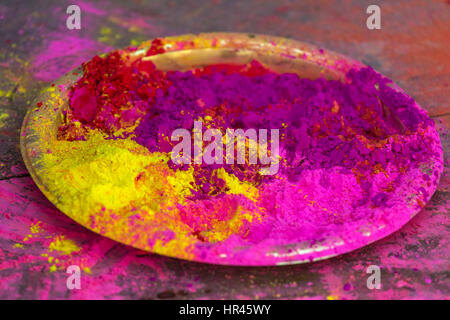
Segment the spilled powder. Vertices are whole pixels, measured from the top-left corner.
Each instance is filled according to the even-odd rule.
[[[68,239],[67,239],[63,236],[58,236],[51,242],[49,246],[49,250],[50,252],[55,251],[59,252],[61,254],[68,255],[78,251],[81,250],[72,240]]]

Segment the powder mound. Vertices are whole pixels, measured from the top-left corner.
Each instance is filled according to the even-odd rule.
[[[412,99],[390,87],[391,81],[377,73],[370,67],[348,71],[346,83],[333,80],[300,78],[297,74],[278,74],[266,68],[256,61],[248,65],[218,64],[185,72],[173,71],[164,72],[157,70],[153,62],[140,59],[123,58],[119,52],[114,52],[103,58],[96,57],[83,66],[84,74],[72,89],[70,97],[70,108],[65,114],[65,123],[59,130],[60,139],[73,140],[83,139],[79,123],[84,127],[98,129],[108,134],[123,128],[132,127],[133,139],[151,152],[170,152],[176,143],[170,140],[171,134],[177,129],[182,128],[192,132],[196,119],[206,122],[203,132],[208,128],[216,128],[225,135],[227,129],[281,129],[280,149],[281,165],[278,175],[286,178],[291,182],[298,182],[304,170],[338,167],[356,175],[359,183],[371,184],[362,177],[386,170],[387,164],[394,162],[397,167],[407,167],[429,157],[429,141],[415,135],[418,129],[423,130],[434,123],[416,107]],[[242,165],[229,164],[211,165],[204,164],[194,165],[196,186],[193,190],[194,198],[202,199],[223,194],[226,190],[223,180],[217,177],[217,169],[222,168],[228,173],[256,186],[273,180],[273,176],[261,176],[258,165],[246,163]],[[372,195],[373,203],[377,206],[385,204],[386,193]],[[155,42],[148,54],[161,53],[160,43]],[[176,166],[168,159],[168,164],[175,170],[186,170],[187,166]]]
[[[83,66],[83,75],[70,90],[70,102],[57,136],[69,158],[52,162],[68,167],[49,170],[65,179],[72,179],[70,184],[84,193],[72,192],[66,196],[87,200],[85,204],[76,205],[90,227],[114,238],[133,237],[133,243],[163,253],[171,250],[200,255],[219,242],[217,250],[230,254],[233,247],[243,247],[250,244],[261,247],[321,239],[329,235],[344,236],[364,221],[366,225],[377,224],[372,221],[394,221],[390,214],[423,203],[404,191],[404,186],[412,183],[414,179],[404,174],[424,166],[434,155],[432,138],[427,133],[434,124],[415,104],[413,99],[393,88],[392,82],[369,67],[349,70],[344,81],[302,78],[294,73],[276,73],[255,60],[247,65],[218,64],[182,72],[158,70],[152,62],[143,58],[134,58],[129,53],[118,51],[103,57],[96,57]],[[198,122],[203,123],[200,132],[204,136],[208,129],[216,129],[223,136],[231,129],[279,130],[278,168],[275,175],[262,174],[263,163],[250,163],[248,149],[243,163],[174,163],[169,154],[178,143],[170,138],[177,128],[193,133]],[[146,55],[163,53],[161,42],[155,41]],[[99,165],[104,163],[134,168],[130,171]],[[272,144],[268,143],[266,152],[271,155],[276,152]],[[189,151],[195,155],[195,141],[193,136]],[[427,198],[426,190],[418,190],[417,195]],[[209,144],[205,140],[201,152],[205,153]],[[83,159],[84,165],[73,163],[73,159]],[[254,138],[246,137],[245,143],[250,144]],[[420,174],[430,177],[433,171]],[[123,235],[126,228],[130,235]]]
[[[164,73],[156,69],[152,62],[139,59],[133,60],[129,58],[124,60],[122,51],[115,51],[102,58],[97,56],[82,65],[83,75],[71,90],[70,95],[70,109],[64,111],[65,124],[59,129],[59,137],[66,140],[77,140],[81,138],[74,135],[75,122],[80,122],[85,126],[91,128],[99,128],[103,131],[111,134],[120,129],[132,125],[140,118],[149,111],[159,90],[163,90],[167,85]],[[156,54],[161,52],[160,44],[156,38],[147,55]]]

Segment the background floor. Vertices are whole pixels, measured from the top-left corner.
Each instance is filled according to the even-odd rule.
[[[381,298],[450,299],[449,280],[449,207],[450,183],[449,170],[450,118],[449,95],[450,73],[450,2],[425,0],[379,1],[331,1],[259,1],[191,0],[169,1],[30,1],[2,0],[0,6],[0,299],[73,298],[109,298],[128,299],[157,298],[192,298],[213,299],[228,298],[377,299]],[[378,242],[349,254],[324,261],[305,265],[264,268],[241,268],[203,265],[153,255],[127,247],[96,235],[71,221],[50,204],[33,183],[22,162],[19,150],[19,131],[25,112],[34,96],[51,82],[97,53],[138,43],[155,37],[209,31],[226,31],[268,34],[294,38],[342,53],[372,66],[395,81],[423,106],[436,122],[445,151],[446,167],[437,191],[423,210],[401,230]],[[81,289],[69,291],[66,286],[66,267],[73,264],[82,266]],[[77,3],[81,8],[81,30],[67,30],[66,25],[66,7]],[[381,9],[381,30],[367,30],[366,25],[366,7],[377,3]],[[366,268],[373,264],[381,267],[381,290],[368,290]]]

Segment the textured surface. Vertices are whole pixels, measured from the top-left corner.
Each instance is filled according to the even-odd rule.
[[[65,24],[67,3],[59,1],[31,1],[19,6],[15,1],[3,1],[0,7],[0,135],[0,298],[330,298],[449,298],[448,213],[450,189],[448,171],[450,112],[448,101],[450,74],[450,50],[448,42],[450,26],[450,5],[445,1],[424,1],[379,1],[382,13],[382,29],[370,31],[365,26],[367,1],[239,1],[206,1],[199,5],[197,1],[159,1],[122,3],[118,1],[104,2],[77,2],[82,10],[82,30],[67,30]],[[77,225],[56,210],[39,191],[27,175],[19,153],[19,129],[29,102],[42,88],[97,52],[103,52],[115,47],[122,47],[159,36],[208,31],[226,31],[264,33],[295,38],[342,53],[372,66],[395,81],[423,107],[428,110],[439,128],[447,165],[438,190],[424,210],[399,232],[372,245],[344,256],[308,265],[272,268],[232,268],[202,265],[147,254],[97,236]],[[66,288],[65,266],[76,264],[82,266],[82,289],[70,291]],[[366,268],[374,263],[382,269],[381,290],[368,290]]]

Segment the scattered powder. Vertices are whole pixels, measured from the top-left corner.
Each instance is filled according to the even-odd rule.
[[[3,112],[1,113],[0,114],[0,128],[4,127],[6,123],[5,119],[6,121],[9,117],[9,114]]]
[[[80,249],[72,240],[64,238],[66,237],[64,236],[58,236],[53,239],[49,246],[49,252],[56,251],[64,255],[69,255],[80,250]]]

